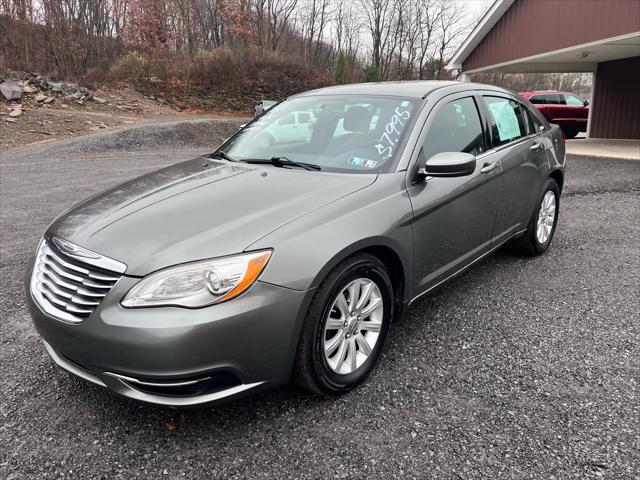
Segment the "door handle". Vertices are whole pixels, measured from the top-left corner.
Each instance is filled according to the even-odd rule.
[[[531,151],[538,151],[542,149],[543,147],[544,146],[540,143],[534,143],[530,148]]]
[[[498,165],[498,163],[496,162],[493,162],[489,163],[485,163],[481,169],[480,170],[481,173],[488,173],[495,169]]]

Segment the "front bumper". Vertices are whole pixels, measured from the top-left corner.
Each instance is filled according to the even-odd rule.
[[[298,337],[311,291],[297,291],[257,281],[244,295],[231,301],[201,309],[189,309],[170,307],[124,309],[119,301],[138,279],[123,276],[92,315],[80,323],[69,323],[53,318],[42,311],[28,289],[28,306],[36,328],[43,339],[48,353],[58,365],[73,374],[129,398],[153,404],[172,406],[192,406],[231,398],[284,384],[289,379]]]

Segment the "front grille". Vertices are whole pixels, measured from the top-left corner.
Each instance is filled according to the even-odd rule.
[[[34,295],[43,308],[49,313],[63,320],[74,322],[79,322],[90,316],[106,295],[120,278],[122,274],[108,270],[103,269],[70,256],[43,241],[40,246],[34,266],[31,288]]]

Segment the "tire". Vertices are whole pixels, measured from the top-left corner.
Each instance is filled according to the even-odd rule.
[[[576,129],[575,129],[568,128],[563,130],[564,133],[566,138],[568,139],[572,139],[576,137],[578,135],[579,131]]]
[[[267,132],[266,132],[259,134],[256,139],[258,143],[262,148],[266,149],[271,147],[275,142],[274,136]]]
[[[526,255],[533,256],[540,255],[546,251],[550,245],[554,235],[559,215],[560,199],[560,191],[556,181],[552,178],[548,178],[544,184],[542,190],[528,224],[526,232],[519,238],[514,240],[513,245],[517,251]],[[550,228],[546,238],[542,241],[538,234],[538,220],[543,208],[543,203],[549,192],[553,195],[555,202],[554,216],[552,222],[553,223],[545,222]],[[546,218],[549,218],[547,214]]]
[[[305,319],[297,349],[292,379],[303,388],[324,396],[338,395],[347,392],[366,379],[378,362],[393,316],[394,295],[391,280],[382,262],[374,256],[367,254],[360,254],[343,261],[331,271],[318,288],[310,305]],[[361,321],[347,314],[348,326],[343,326],[341,330],[328,329],[336,323],[341,323],[343,318],[339,306],[348,307],[350,302],[346,300],[349,293],[348,287],[355,285],[361,299],[366,298],[367,282],[371,282],[377,289],[371,286],[369,299],[364,302],[361,309],[363,314]],[[383,302],[369,317],[364,317],[367,312],[376,302],[377,297]],[[327,352],[327,344],[333,344],[334,339],[341,345],[331,354]],[[345,344],[345,360],[341,363],[339,357],[343,344]],[[337,299],[341,295],[346,304]],[[379,328],[379,332],[369,330]],[[369,347],[363,344],[363,338]]]

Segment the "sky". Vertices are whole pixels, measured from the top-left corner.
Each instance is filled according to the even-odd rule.
[[[478,17],[482,12],[487,10],[493,2],[492,0],[458,0],[458,3],[462,5],[470,18]]]

